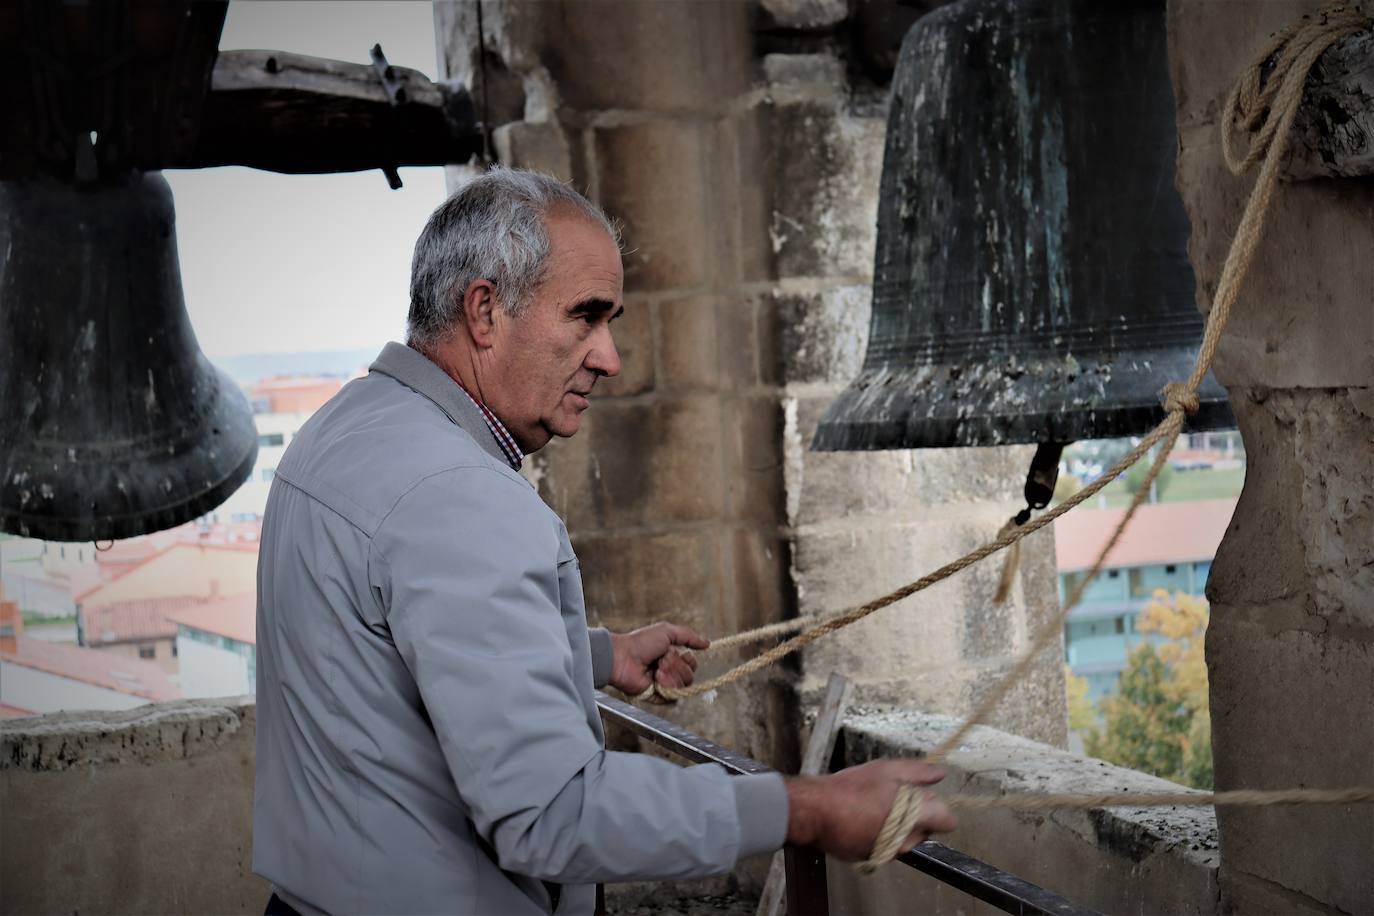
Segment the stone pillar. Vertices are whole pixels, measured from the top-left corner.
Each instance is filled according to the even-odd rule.
[[[1374,785],[1374,256],[1374,186],[1365,179],[1282,183],[1273,200],[1261,245],[1217,355],[1216,376],[1228,389],[1247,450],[1247,478],[1237,509],[1213,566],[1207,590],[1212,612],[1207,644],[1217,788],[1349,787]],[[1181,143],[1178,182],[1193,225],[1191,255],[1198,279],[1198,303],[1205,312],[1215,292],[1223,259],[1255,176],[1233,177],[1222,162],[1218,119],[1225,95],[1270,34],[1322,6],[1319,0],[1258,0],[1222,4],[1199,0],[1170,0],[1169,41]],[[1374,817],[1369,806],[1219,810],[1223,905],[1233,913],[1366,913],[1374,894]]]

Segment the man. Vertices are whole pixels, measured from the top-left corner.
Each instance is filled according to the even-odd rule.
[[[900,783],[934,783],[942,774],[916,761],[886,761],[819,778],[729,777],[717,767],[678,767],[652,757],[606,752],[593,689],[607,684],[635,694],[651,683],[690,684],[695,663],[678,648],[704,648],[707,642],[687,628],[660,623],[622,636],[587,628],[578,563],[562,523],[517,472],[524,455],[578,429],[597,381],[620,371],[611,324],[623,312],[621,260],[614,230],[599,209],[552,178],[501,169],[474,180],[437,209],[415,246],[407,347],[388,343],[366,377],[350,383],[303,427],[278,466],[267,510],[259,564],[257,780],[253,865],[276,889],[269,912],[591,913],[595,882],[684,878],[724,873],[741,857],[771,851],[786,841],[812,844],[846,860],[866,857]],[[932,798],[921,831],[951,828],[951,816]]]

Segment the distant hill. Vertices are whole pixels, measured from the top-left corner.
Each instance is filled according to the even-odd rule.
[[[356,370],[370,364],[379,352],[378,348],[310,352],[245,354],[210,359],[216,366],[226,371],[240,385],[248,385],[264,378],[279,375],[349,376]]]

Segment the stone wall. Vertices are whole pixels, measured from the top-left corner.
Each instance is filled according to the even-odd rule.
[[[607,385],[575,440],[554,442],[530,461],[542,494],[567,521],[581,559],[592,615],[621,629],[667,617],[717,635],[803,613],[835,610],[870,599],[991,537],[1015,509],[1030,449],[820,455],[807,450],[820,411],[860,365],[866,339],[886,92],[881,67],[917,10],[890,11],[877,5],[775,0],[765,3],[490,0],[482,4],[485,64],[474,4],[435,3],[445,75],[487,90],[496,154],[505,164],[542,169],[572,180],[624,224],[627,315],[616,328],[625,372]],[[917,703],[949,713],[961,713],[1024,644],[1028,627],[1057,607],[1051,533],[1030,540],[1012,601],[998,609],[989,600],[999,572],[993,563],[890,610],[754,681],[668,712],[687,725],[786,770],[797,760],[794,684],[808,697],[837,669],[857,683],[860,698]],[[1060,744],[1066,733],[1061,666],[1056,648],[1007,706],[999,725]]]
[[[169,702],[122,712],[66,713],[0,722],[0,914],[65,913],[261,913],[270,893],[268,884],[250,873],[254,759],[255,707],[247,700]]]
[[[996,810],[961,812],[958,830],[938,838],[939,842],[1061,896],[1077,906],[1117,916],[1162,914],[1200,916],[1218,913],[1216,816],[1211,806],[1163,808],[1112,808],[1027,814]],[[975,729],[945,763],[949,773],[940,790],[952,795],[1151,793],[1188,791],[1179,785],[982,726]],[[870,877],[860,877],[853,868],[832,862],[829,868],[832,915],[879,913],[984,914],[998,911],[899,862],[889,865]],[[846,717],[838,752],[847,766],[882,757],[925,755],[959,724],[952,718],[908,710],[852,713]]]
[[[1263,240],[1217,356],[1215,375],[1228,388],[1249,457],[1245,487],[1207,583],[1212,612],[1207,644],[1217,788],[1345,787],[1374,784],[1374,260],[1374,184],[1366,178],[1283,183],[1274,197]],[[1222,162],[1218,118],[1227,91],[1273,32],[1322,6],[1317,0],[1262,0],[1220,4],[1199,0],[1170,0],[1169,38],[1181,141],[1178,182],[1193,225],[1191,252],[1202,310],[1209,308],[1226,251],[1254,177],[1233,178]],[[1368,807],[1222,810],[1219,820],[1222,851],[1221,885],[1228,910],[1247,913],[1368,913],[1374,896],[1374,818]]]
[[[122,712],[76,713],[0,722],[0,915],[38,913],[260,913],[271,890],[250,872],[255,716],[251,698],[178,702]],[[995,812],[964,816],[959,831],[943,838],[949,845],[1078,902],[1111,913],[1211,914],[1215,900],[1216,837],[1211,810],[1204,808],[1162,812],[1119,809],[1028,817]],[[978,728],[948,761],[947,790],[961,793],[1151,791],[1178,787],[989,728]],[[831,863],[832,913],[983,913],[972,899],[897,864],[861,881],[849,867]],[[839,741],[838,758],[848,766],[881,756],[925,754],[956,723],[953,718],[910,711],[850,712]],[[635,899],[649,899],[661,907],[702,885],[613,886],[613,912],[640,912]],[[712,900],[679,903],[689,912],[714,912]]]

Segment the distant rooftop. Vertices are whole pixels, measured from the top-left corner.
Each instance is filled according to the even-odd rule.
[[[175,596],[114,602],[108,605],[81,609],[83,636],[87,646],[145,640],[175,638],[177,626],[168,619],[168,614],[200,601],[194,596]]]
[[[180,698],[180,692],[156,663],[133,659],[96,650],[20,636],[15,638],[15,650],[0,652],[0,660],[88,684],[153,701],[160,701]]]
[[[102,567],[98,581],[81,581],[85,588],[73,595],[78,604],[99,604],[98,592],[172,551],[196,547],[210,551],[224,551],[256,553],[258,548],[258,532],[262,529],[257,521],[233,526],[215,526],[205,534],[199,534],[184,525],[176,529],[176,537],[158,538],[169,531],[162,531],[149,537],[158,546],[149,551],[140,545],[132,545],[119,562]],[[213,531],[224,527],[242,527],[246,530],[240,537]]]
[[[344,380],[336,377],[310,376],[293,376],[264,377],[249,387],[249,395],[257,410],[270,413],[312,413],[329,400],[342,386]]]
[[[1147,504],[1141,507],[1106,560],[1105,568],[1113,568],[1206,561],[1213,558],[1235,509],[1236,499]],[[1089,569],[1125,512],[1125,508],[1099,509],[1081,507],[1069,512],[1054,523],[1058,569],[1062,572]]]
[[[170,614],[170,620],[176,624],[250,645],[256,645],[256,593],[248,593],[215,599],[192,605],[186,605]]]

